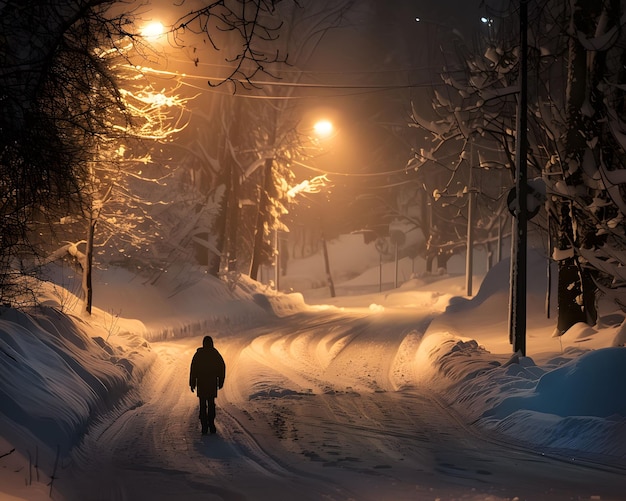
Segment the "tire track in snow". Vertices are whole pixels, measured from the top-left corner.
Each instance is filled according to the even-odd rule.
[[[314,473],[298,467],[284,457],[275,455],[270,450],[276,446],[265,447],[262,443],[262,439],[255,438],[254,433],[244,426],[243,417],[239,416],[243,414],[249,422],[254,420],[249,413],[244,413],[234,406],[228,405],[220,409],[226,418],[221,429],[225,439],[231,442],[241,455],[247,458],[272,481],[292,483],[296,489],[305,490],[307,499],[355,499],[353,495],[340,485],[334,482],[324,475]],[[259,430],[260,426],[249,423],[248,426]],[[259,437],[267,437],[268,433],[259,433]]]
[[[143,404],[120,414],[110,416],[111,420],[94,429],[73,456],[73,465],[59,480],[60,491],[68,500],[95,501],[132,501],[140,499],[163,500],[177,499],[238,501],[245,499],[239,491],[224,486],[224,479],[220,474],[227,474],[226,469],[211,470],[222,461],[206,461],[190,435],[192,418],[196,418],[197,401],[194,395],[185,393],[187,374],[185,355],[190,349],[184,346],[177,349],[179,356],[162,355],[146,375],[139,395]],[[160,351],[159,343],[155,343],[154,349]],[[168,350],[178,348],[173,343]]]
[[[583,477],[589,471],[507,446],[481,435],[416,382],[415,354],[428,316],[348,316],[335,313],[322,316],[297,315],[282,322],[215,339],[227,362],[227,382],[218,399],[218,436],[200,437],[196,412],[197,400],[187,387],[188,364],[202,337],[154,345],[161,355],[139,396],[144,403],[107,426],[84,455],[101,454],[85,472],[86,480],[102,490],[102,497],[95,496],[87,501],[145,499],[223,500],[227,501],[276,499],[327,500],[429,499],[500,500],[530,493],[529,499],[544,499],[546,483],[555,475],[569,491],[552,493],[551,500],[570,499],[579,479],[568,477],[573,471]],[[294,390],[276,393],[256,391],[275,383],[280,388],[316,388],[319,393],[302,395]],[[594,479],[606,479],[600,472]]]

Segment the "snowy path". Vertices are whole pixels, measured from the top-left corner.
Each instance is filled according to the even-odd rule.
[[[427,320],[389,312],[382,315],[335,313],[299,314],[247,333],[214,336],[217,348],[223,353],[227,366],[226,384],[218,399],[217,435],[201,437],[196,412],[197,400],[187,387],[188,365],[202,338],[152,344],[160,356],[136,399],[141,403],[91,430],[80,450],[75,452],[73,464],[59,475],[58,490],[69,500],[271,500],[490,499],[591,499],[621,499],[624,476],[599,469],[589,469],[502,444],[471,429],[415,381],[414,353]]]

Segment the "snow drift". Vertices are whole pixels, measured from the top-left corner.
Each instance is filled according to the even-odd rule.
[[[622,313],[604,304],[598,326],[576,326],[559,339],[551,337],[553,321],[543,317],[545,285],[536,280],[529,289],[529,357],[511,356],[506,334],[507,286],[506,262],[487,274],[476,297],[470,300],[448,293],[460,290],[459,281],[448,276],[408,281],[403,287],[380,295],[364,297],[360,315],[377,315],[389,308],[410,312],[412,308],[430,308],[434,319],[423,337],[412,331],[404,332],[392,371],[396,389],[416,384],[426,385],[470,422],[498,436],[553,452],[560,451],[617,463],[626,460],[626,349],[614,346],[621,333]],[[2,490],[33,500],[38,488],[25,485],[24,474],[36,453],[39,457],[39,468],[54,478],[54,460],[67,454],[89,427],[107,413],[124,412],[134,401],[128,397],[155,360],[150,341],[201,335],[219,327],[220,332],[235,336],[247,326],[329,306],[306,306],[300,294],[278,294],[267,287],[244,278],[229,283],[205,276],[178,287],[171,282],[155,287],[139,281],[119,270],[100,284],[100,306],[88,320],[48,298],[43,307],[26,313],[3,307],[0,311],[0,465],[12,465],[0,471]],[[348,358],[351,347],[341,345],[316,361],[327,368],[339,355]],[[251,387],[264,391],[267,384],[262,374],[249,374]],[[546,260],[534,254],[529,262],[539,277]],[[375,364],[363,358],[365,354],[353,352],[353,359]],[[351,308],[357,308],[358,298],[347,298]],[[125,308],[124,317],[110,313]],[[335,306],[341,308],[341,298],[334,298]],[[143,297],[145,301],[133,302],[131,297]],[[294,393],[276,393],[277,399]]]

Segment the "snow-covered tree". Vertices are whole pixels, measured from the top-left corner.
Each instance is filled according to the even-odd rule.
[[[549,2],[529,2],[529,53],[528,154],[529,178],[541,177],[546,187],[547,197],[545,208],[533,222],[549,232],[553,258],[559,263],[558,333],[562,333],[578,321],[595,321],[595,286],[621,287],[624,243],[622,180],[624,152],[622,138],[621,96],[624,75],[620,63],[624,54],[620,20],[624,9],[623,1],[587,2],[583,0],[568,2],[554,0]],[[413,124],[431,135],[432,147],[416,153],[411,165],[423,169],[438,170],[435,163],[443,163],[451,150],[463,152],[456,164],[460,164],[472,137],[475,150],[481,152],[486,144],[497,145],[498,157],[492,159],[514,174],[515,112],[520,55],[518,38],[514,34],[520,31],[515,4],[511,4],[506,16],[497,17],[489,11],[490,29],[480,48],[466,51],[460,59],[465,65],[459,74],[447,68],[442,75],[446,85],[445,92],[436,91],[433,102],[438,116],[424,116],[417,111],[413,116]],[[437,192],[445,194],[462,173],[453,167],[447,181]],[[481,158],[474,158],[474,166],[482,167]],[[501,185],[508,189],[514,175]],[[491,179],[490,184],[497,187],[501,179]]]
[[[175,95],[168,95],[143,87],[132,89],[128,80],[120,90],[129,121],[120,124],[113,121],[109,124],[110,133],[97,136],[94,160],[90,162],[87,178],[83,180],[80,211],[68,214],[63,218],[55,236],[62,241],[73,240],[63,246],[74,257],[82,272],[82,288],[86,312],[91,313],[93,291],[92,272],[95,254],[101,263],[117,263],[128,266],[131,262],[137,268],[146,270],[163,266],[164,235],[174,223],[169,226],[161,214],[164,207],[178,200],[172,188],[175,184],[177,173],[171,162],[158,152],[183,128],[178,119],[184,110],[185,102]]]
[[[540,169],[547,188],[551,254],[559,266],[559,287],[557,332],[561,334],[577,322],[595,323],[597,286],[621,287],[620,271],[624,260],[620,258],[625,242],[622,221],[624,202],[614,175],[623,169],[624,150],[618,139],[622,129],[615,105],[615,91],[624,81],[620,61],[624,55],[621,18],[626,4],[620,1],[592,2],[579,0],[572,2],[530,3],[529,60],[532,80],[530,109],[531,157]]]
[[[514,139],[516,76],[509,64],[494,64],[490,50],[483,54],[474,54],[460,36],[452,36],[442,48],[445,67],[441,75],[444,84],[433,88],[429,107],[417,102],[412,104],[410,127],[416,130],[415,148],[407,166],[407,171],[415,185],[415,199],[421,200],[421,211],[419,223],[427,240],[426,258],[428,263],[435,257],[444,264],[452,253],[467,246],[468,224],[473,225],[477,245],[483,245],[489,249],[497,242],[508,215],[505,196],[512,185],[514,166]]]
[[[5,278],[25,271],[15,263],[36,252],[30,231],[35,222],[51,221],[63,214],[77,210],[82,201],[82,182],[86,177],[93,157],[90,152],[96,136],[104,130],[103,113],[110,106],[121,112],[123,106],[109,74],[94,52],[97,42],[108,29],[100,20],[106,2],[92,1],[3,2],[0,8],[0,137],[0,167],[2,171],[2,242],[0,246],[1,276],[0,293],[5,297],[14,295]],[[95,78],[102,78],[101,94],[94,93],[91,84]]]
[[[146,174],[150,161],[149,152],[140,157],[130,150],[139,148],[138,140],[150,141],[163,140],[178,130],[176,119],[170,120],[166,111],[184,105],[173,95],[167,96],[153,89],[142,74],[130,61],[137,44],[144,44],[141,40],[135,43],[129,35],[120,35],[111,41],[112,31],[102,20],[88,17],[65,34],[73,45],[68,49],[60,50],[55,62],[57,66],[47,97],[56,108],[51,108],[50,127],[55,126],[67,136],[73,136],[77,153],[74,161],[80,161],[71,172],[76,186],[75,192],[66,195],[64,207],[41,204],[38,211],[50,220],[54,217],[63,224],[55,226],[52,235],[44,228],[38,230],[42,252],[50,252],[49,245],[57,239],[66,242],[62,247],[74,256],[82,269],[85,310],[90,313],[92,301],[91,272],[95,245],[102,248],[113,246],[118,257],[130,254],[134,248],[145,248],[155,235],[146,228],[151,217],[146,208],[153,201],[138,189],[142,183],[157,183],[157,178]],[[45,258],[45,263],[59,255],[58,250]],[[76,226],[82,229],[76,242]],[[81,241],[85,244],[84,251],[78,249]],[[100,230],[96,236],[96,224]]]
[[[310,135],[300,127],[302,111],[298,106],[298,86],[292,84],[302,78],[301,68],[315,50],[318,39],[327,31],[341,22],[343,12],[354,2],[346,0],[305,6],[283,1],[270,13],[278,23],[269,36],[252,40],[249,46],[251,54],[268,54],[273,50],[277,56],[267,59],[261,72],[250,72],[251,61],[236,60],[237,71],[233,75],[234,79],[242,72],[252,77],[238,79],[234,84],[207,96],[210,113],[196,114],[197,126],[192,122],[191,129],[206,131],[187,143],[186,150],[200,170],[210,192],[223,185],[224,195],[220,197],[219,211],[211,231],[212,245],[209,269],[212,274],[226,271],[256,275],[261,264],[271,264],[275,256],[273,237],[277,229],[286,230],[285,219],[290,201],[287,193],[293,184],[293,161],[307,156],[311,147]],[[227,33],[217,42],[221,46],[230,46]],[[199,68],[204,68],[203,55],[200,51],[197,63]],[[262,73],[269,83],[257,83]],[[281,82],[284,71],[289,77],[289,82]],[[231,94],[224,93],[229,88],[235,91]],[[283,55],[288,63],[282,65]],[[261,24],[270,25],[265,19]]]
[[[0,3],[0,167],[2,171],[1,197],[2,235],[0,242],[0,287],[3,297],[9,293],[11,279],[20,259],[32,255],[36,249],[28,242],[35,219],[54,221],[61,215],[79,212],[94,199],[83,190],[91,184],[94,162],[114,157],[112,153],[102,154],[103,138],[112,133],[112,122],[123,128],[124,122],[131,114],[115,73],[98,51],[118,51],[129,39],[135,44],[142,44],[137,27],[138,11],[130,10],[126,3],[114,0],[72,0],[10,1]],[[227,57],[232,57],[236,63],[214,83],[224,80],[233,82],[246,81],[263,69],[263,64],[277,56],[252,49],[255,39],[271,39],[277,26],[271,15],[275,8],[273,0],[245,0],[230,2],[215,2],[203,5],[184,14],[170,34],[182,46],[184,39],[181,34],[192,32],[209,40],[217,51],[220,35],[228,31],[236,43],[228,46]]]

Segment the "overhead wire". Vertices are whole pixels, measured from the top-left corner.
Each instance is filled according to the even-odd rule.
[[[438,86],[436,82],[425,82],[398,84],[333,84],[309,82],[309,83],[278,80],[274,81],[266,80],[246,80],[245,83],[254,86],[273,87],[278,87],[356,91],[323,97],[343,97],[395,90]],[[214,86],[205,87],[191,83],[187,80],[219,81],[229,78],[224,76],[211,76],[152,68],[152,67],[143,66],[135,68],[143,72],[166,78],[176,79],[180,84],[197,90],[241,98],[254,99],[283,100],[300,100],[318,96],[305,95],[293,96],[279,96],[250,94],[248,89],[244,92],[227,93]],[[363,177],[367,178],[407,173],[407,169],[403,168],[391,171],[371,173],[341,172],[334,172],[318,168],[298,161],[293,161],[297,165],[315,172],[334,176],[355,177]],[[385,74],[418,71],[415,67],[396,70],[354,71],[349,73],[358,74]],[[207,63],[196,63],[205,66],[219,68],[228,68],[230,66]],[[310,73],[306,71],[292,70],[299,75]],[[344,72],[320,72],[327,74],[347,74]],[[393,187],[410,181],[402,181],[398,183],[387,185]],[[319,75],[320,71],[310,72]]]
[[[345,97],[362,95],[388,91],[438,86],[436,82],[422,82],[398,84],[347,84],[309,83],[285,81],[279,80],[275,81],[267,80],[245,80],[245,83],[253,87],[278,87],[296,88],[316,90],[342,90],[354,92],[344,92],[332,95],[325,95],[325,97]],[[234,96],[240,98],[270,100],[300,100],[318,96],[305,95],[289,96],[251,94],[252,88],[229,93],[220,90],[215,86],[199,86],[184,80],[195,80],[212,81],[228,80],[228,76],[211,76],[157,69],[145,66],[147,67],[137,67],[140,71],[164,78],[176,79],[187,87],[218,94]]]
[[[321,97],[318,95],[313,95],[309,94],[301,95],[267,95],[251,94],[240,92],[227,92],[216,87],[203,87],[186,82],[181,81],[181,85],[190,88],[208,92],[215,94],[237,98],[246,99],[273,100],[302,100]],[[322,97],[329,98],[346,97],[359,96],[389,91],[394,89],[384,88],[379,88],[375,89],[366,89],[358,91],[337,93],[326,94]]]
[[[363,84],[337,84],[307,83],[297,82],[257,80],[245,80],[252,85],[275,87],[285,87],[322,89],[326,88],[333,89],[397,89],[419,87],[432,86],[433,82],[428,82],[401,84],[387,84],[383,85]],[[182,78],[188,78],[207,81],[224,79],[229,77],[221,76],[216,76],[196,75],[165,70],[159,70],[148,67],[138,67],[141,72],[152,73],[163,76]]]
[[[372,177],[383,176],[402,173],[406,173],[409,169],[404,168],[392,171],[379,172],[373,173],[337,172],[334,172],[318,168],[304,163],[296,160],[292,160],[292,163],[313,171],[324,174],[336,176],[357,177]]]
[[[285,67],[277,68],[273,69],[273,73],[280,74],[307,75],[312,75],[316,76],[323,75],[336,75],[357,74],[394,74],[415,72],[438,71],[442,69],[429,66],[395,68],[383,69],[333,70],[322,70],[318,69],[312,70],[307,70],[288,65]],[[219,68],[228,70],[232,70],[232,65],[215,63],[205,63],[192,60],[186,60],[165,56],[166,60],[170,62],[186,64],[193,64],[195,68],[203,67],[214,68]]]

